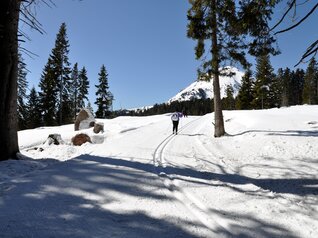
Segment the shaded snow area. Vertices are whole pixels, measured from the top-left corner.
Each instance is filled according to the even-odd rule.
[[[225,127],[228,135],[221,138],[213,138],[213,114],[198,117],[190,116],[180,120],[178,135],[172,135],[172,125],[169,114],[145,117],[121,117],[110,120],[97,120],[104,123],[105,132],[94,136],[92,144],[87,143],[79,147],[70,145],[71,138],[77,133],[73,131],[73,125],[58,127],[47,127],[18,132],[22,160],[0,162],[0,238],[87,237],[101,238],[108,237],[148,237],[155,238],[170,237],[303,237],[318,237],[318,106],[294,106],[296,107],[265,110],[243,111],[224,111]],[[60,133],[65,143],[61,145],[51,145],[43,144],[48,134]],[[93,136],[91,130],[83,130],[87,133]]]
[[[197,99],[211,99],[214,97],[213,90],[213,85],[212,81],[203,81],[197,80],[184,89],[180,91],[177,95],[168,100],[168,104],[174,101],[189,101]],[[240,88],[242,78],[245,74],[237,69],[238,68],[228,66],[223,69],[219,69],[225,74],[219,76],[220,86],[220,92],[221,98],[226,97],[226,90],[228,86],[232,86],[233,90],[233,96],[236,97]],[[224,76],[232,74],[232,76]]]

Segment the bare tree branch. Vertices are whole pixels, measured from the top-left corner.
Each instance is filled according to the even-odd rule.
[[[303,55],[299,62],[295,65],[295,67],[299,65],[300,63],[304,62],[305,59],[312,55],[316,56],[315,55],[317,54],[318,48],[318,40],[317,40],[307,48],[305,53]]]
[[[299,22],[283,30],[276,32],[274,35],[282,33],[290,30],[298,26],[299,25],[311,15],[315,10],[318,6],[318,2],[307,14],[307,15],[302,18]]]
[[[289,7],[282,17],[270,30],[271,31],[275,29],[276,27],[282,23],[284,19],[290,11],[295,4],[296,2],[296,0],[292,0],[292,1],[289,5]]]

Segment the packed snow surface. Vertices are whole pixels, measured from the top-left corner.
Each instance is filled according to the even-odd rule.
[[[213,138],[213,113],[202,116],[189,116],[180,120],[178,135],[172,135],[172,125],[169,114],[145,117],[121,117],[110,120],[97,120],[104,123],[105,132],[94,135],[91,129],[80,131],[91,135],[93,142],[77,147],[70,144],[71,139],[76,133],[73,125],[57,127],[46,127],[18,132],[22,160],[0,162],[0,238],[86,237],[149,237],[154,238],[175,237],[318,237],[318,106],[294,106],[296,107],[265,110],[243,111],[224,111],[225,128],[228,135],[221,138]],[[65,144],[59,145],[42,144],[46,141],[48,134],[60,133]]]

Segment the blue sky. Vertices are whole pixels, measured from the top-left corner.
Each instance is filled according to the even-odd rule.
[[[50,8],[43,4],[36,6],[36,16],[43,26],[46,32],[43,36],[22,23],[20,27],[32,40],[24,43],[22,46],[39,56],[31,58],[24,55],[25,62],[30,71],[27,76],[29,83],[29,87],[38,86],[40,76],[54,45],[60,25],[65,22],[67,26],[67,33],[70,45],[69,59],[71,64],[78,62],[79,68],[86,67],[90,84],[89,97],[91,102],[94,106],[96,89],[94,85],[98,83],[98,74],[103,63],[107,67],[110,90],[115,96],[114,109],[140,107],[165,102],[191,83],[196,79],[196,70],[200,62],[195,60],[194,51],[195,42],[186,37],[186,28],[187,22],[186,15],[189,5],[187,0],[86,0],[82,1],[72,0],[54,0],[56,7]],[[282,55],[270,58],[274,69],[288,67],[292,68],[308,45],[318,38],[318,33],[314,24],[318,22],[317,12],[300,28],[278,36],[278,42]],[[306,68],[306,64],[299,66]]]

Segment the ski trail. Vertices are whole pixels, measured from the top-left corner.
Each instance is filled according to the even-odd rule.
[[[166,167],[166,160],[164,155],[164,151],[167,146],[168,145],[173,142],[174,139],[179,137],[171,135],[164,140],[159,144],[155,151],[153,156],[153,160],[156,170],[157,174],[159,175],[168,191],[180,202],[206,227],[215,235],[214,231],[221,227],[225,230],[229,230],[229,225],[227,221],[217,216],[212,213],[207,213],[208,207],[204,205],[204,203],[192,193],[188,192],[181,187],[176,179],[175,179],[170,175],[164,172],[164,168]],[[194,128],[196,123],[202,118],[199,118],[188,123],[181,128],[180,127],[179,133],[190,127],[194,124]]]

